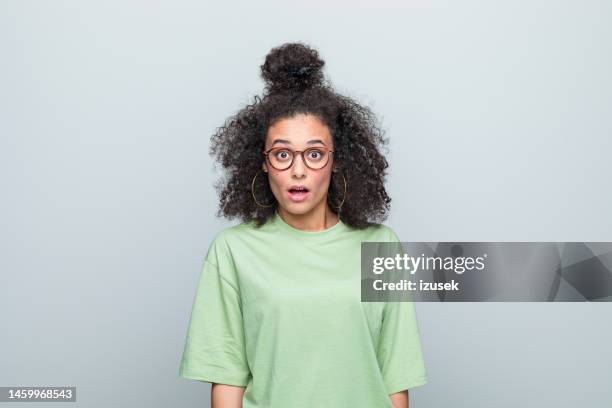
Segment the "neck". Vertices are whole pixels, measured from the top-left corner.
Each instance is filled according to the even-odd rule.
[[[297,214],[291,213],[279,206],[277,211],[279,215],[287,224],[297,229],[305,231],[321,231],[332,227],[338,223],[339,219],[338,215],[333,212],[326,201],[323,201],[322,205],[318,205],[308,212],[303,214]]]

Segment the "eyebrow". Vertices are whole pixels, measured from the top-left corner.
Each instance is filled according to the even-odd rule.
[[[285,139],[275,139],[271,145],[272,146],[273,146],[278,143],[289,144],[291,144],[291,142]],[[308,145],[313,144],[320,143],[324,145],[326,144],[321,140],[319,139],[312,139],[307,142]]]

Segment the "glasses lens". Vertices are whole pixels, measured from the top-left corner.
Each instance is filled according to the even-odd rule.
[[[290,150],[286,149],[276,149],[269,152],[268,157],[272,166],[277,169],[281,170],[290,167],[293,158],[293,154]]]
[[[329,157],[329,152],[320,148],[313,148],[307,149],[304,153],[305,158],[308,166],[314,169],[320,169],[326,165]]]

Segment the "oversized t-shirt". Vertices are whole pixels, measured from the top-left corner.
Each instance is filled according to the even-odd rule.
[[[258,229],[253,223],[244,223],[224,229],[216,235],[205,256],[188,328],[179,374],[184,378],[246,387],[242,402],[244,408],[393,408],[388,395],[427,383],[415,308],[413,302],[361,302],[361,242],[400,242],[397,236],[389,227],[379,224],[361,230],[352,228],[341,221],[328,229],[312,232],[299,230],[291,226],[276,214]]]

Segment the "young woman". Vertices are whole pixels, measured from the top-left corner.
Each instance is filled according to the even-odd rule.
[[[376,222],[386,219],[390,201],[384,186],[388,164],[380,148],[387,143],[370,109],[334,91],[322,74],[323,62],[315,49],[300,43],[288,43],[272,49],[261,66],[266,92],[225,122],[212,138],[211,152],[223,166],[226,177],[219,181],[220,207],[218,215],[243,221],[216,234],[206,254],[192,311],[179,374],[183,377],[212,383],[212,408],[408,408],[408,389],[427,383],[414,305],[410,302],[361,302],[360,250],[362,242],[400,242],[395,232]]]

